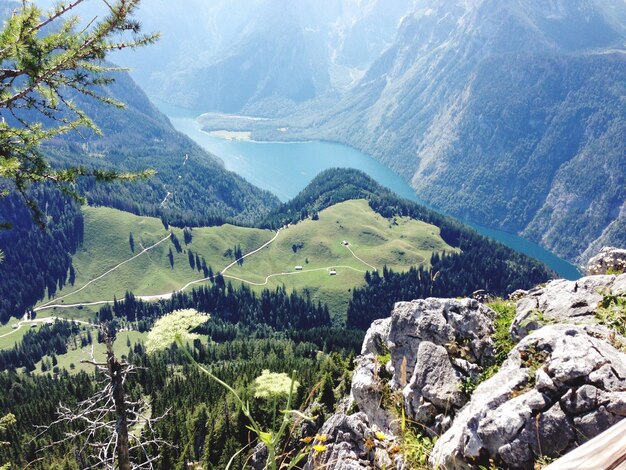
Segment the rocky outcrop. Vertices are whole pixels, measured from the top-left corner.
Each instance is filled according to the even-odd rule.
[[[437,442],[430,458],[430,466],[449,469],[473,468],[490,460],[509,468],[533,468],[533,462],[540,456],[556,457],[563,454],[606,429],[626,415],[626,354],[609,344],[615,341],[614,334],[604,327],[592,326],[549,325],[526,337],[513,349],[497,374],[478,386],[467,406],[458,414],[451,427]]]
[[[587,275],[597,275],[611,273],[626,273],[626,249],[622,249],[611,247],[603,247],[597,255],[590,259],[585,270]]]
[[[422,432],[439,437],[429,458],[430,467],[445,469],[470,469],[495,465],[505,468],[532,469],[538,456],[559,457],[605,430],[626,416],[626,339],[618,334],[626,316],[626,274],[608,275],[588,276],[577,281],[557,280],[530,290],[515,292],[516,313],[509,333],[516,343],[499,369],[495,363],[494,324],[496,312],[473,299],[429,299],[396,303],[390,318],[375,321],[367,333],[353,376],[351,399],[360,412],[350,416],[340,412],[324,425],[323,432],[331,436],[324,456],[318,455],[328,469],[403,468],[404,462],[397,454],[397,446],[382,445],[370,436],[381,430],[385,432],[390,442],[404,442],[398,425],[403,406],[407,418]],[[511,347],[498,328],[499,348]],[[492,377],[484,381],[483,373],[488,370]],[[619,330],[608,329],[606,325],[619,326]]]
[[[540,328],[545,325],[561,323],[572,324],[597,324],[596,313],[599,304],[606,294],[615,294],[626,293],[626,274],[620,275],[602,275],[585,277],[575,281],[570,281],[561,279],[552,281],[542,287],[537,287],[529,291],[517,302],[516,311],[516,316],[511,328],[511,334],[514,339],[519,340],[531,332]]]
[[[463,382],[476,379],[484,366],[493,363],[494,347],[492,339],[494,312],[473,299],[430,299],[397,303],[389,319],[375,321],[366,336],[361,356],[357,361],[352,386],[352,396],[360,410],[364,412],[379,429],[394,432],[398,422],[390,412],[380,405],[385,399],[404,404],[408,417],[426,426],[433,435],[442,432],[449,424],[451,416],[466,403],[468,397],[463,391]],[[381,360],[389,361],[382,365]]]

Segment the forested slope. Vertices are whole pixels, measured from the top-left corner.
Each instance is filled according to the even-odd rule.
[[[116,81],[101,92],[127,105],[125,109],[118,109],[84,97],[76,97],[76,101],[103,131],[102,137],[86,130],[46,144],[45,150],[56,164],[94,166],[123,171],[137,171],[149,168],[156,170],[157,174],[146,181],[129,183],[95,184],[87,180],[80,187],[91,204],[113,207],[143,215],[164,216],[171,224],[188,225],[213,225],[226,222],[251,223],[257,215],[265,213],[278,203],[277,198],[268,192],[258,189],[234,173],[226,170],[220,160],[209,154],[188,138],[174,129],[167,118],[154,107],[143,92],[126,73],[116,74]]]

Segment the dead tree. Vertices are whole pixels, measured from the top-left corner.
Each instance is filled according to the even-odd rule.
[[[113,350],[114,334],[105,327],[101,327],[105,339],[106,349],[106,362],[88,361],[81,361],[95,366],[103,375],[100,388],[93,396],[79,403],[72,409],[62,404],[57,408],[57,419],[51,424],[42,428],[39,436],[43,435],[53,426],[64,425],[67,430],[61,440],[52,443],[42,449],[69,442],[78,443],[77,460],[81,461],[81,467],[87,469],[112,469],[127,470],[152,469],[159,455],[151,455],[150,448],[159,448],[167,443],[155,436],[154,425],[164,417],[150,418],[150,405],[142,399],[131,401],[126,397],[125,386],[128,376],[136,370],[134,365],[117,360]]]

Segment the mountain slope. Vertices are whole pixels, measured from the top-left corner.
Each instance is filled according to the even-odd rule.
[[[348,88],[356,83],[367,68],[393,40],[400,19],[410,11],[414,0],[396,0],[389,2],[378,0],[305,0],[297,2],[282,0],[241,0],[235,9],[227,0],[208,2],[193,0],[184,3],[159,0],[144,0],[138,15],[147,30],[160,30],[163,38],[155,47],[116,56],[115,61],[134,69],[133,75],[149,94],[169,103],[187,107],[198,111],[249,112],[272,115],[281,114],[295,105],[327,93]],[[97,5],[83,5],[82,16],[91,17],[97,10]]]
[[[337,102],[302,110],[288,119],[258,125],[258,137],[317,138],[342,141],[372,154],[411,181],[419,197],[450,213],[486,225],[522,234],[570,260],[578,259],[592,243],[625,243],[624,236],[609,227],[622,226],[626,191],[626,100],[626,4],[620,0],[541,1],[517,0],[510,2],[483,0],[475,2],[423,0],[416,2],[415,12],[404,19],[395,42],[371,65],[364,77]],[[289,127],[289,132],[277,133],[271,128]]]
[[[444,291],[452,295],[467,295],[482,287],[499,294],[548,279],[551,275],[543,265],[483,237],[455,221],[400,198],[359,171],[335,169],[323,172],[296,198],[275,211],[263,225],[282,228],[277,230],[228,226],[194,228],[191,232],[170,228],[171,236],[158,219],[137,216],[107,208],[85,208],[85,241],[72,258],[75,275],[71,286],[60,286],[57,298],[39,303],[39,316],[50,313],[53,306],[60,306],[66,315],[70,305],[106,301],[122,298],[127,291],[154,300],[169,297],[172,291],[202,286],[215,274],[214,283],[232,282],[235,286],[242,284],[257,292],[282,288],[295,289],[328,306],[336,321],[343,323],[351,299],[358,288],[366,288],[372,278],[366,272],[381,272],[384,277],[408,274],[397,282],[411,281],[419,296]],[[374,305],[387,304],[387,294],[379,291]],[[373,291],[371,285],[365,296]]]
[[[47,144],[45,150],[56,164],[96,166],[124,171],[136,171],[148,168],[156,169],[157,174],[144,182],[96,184],[87,180],[82,187],[90,203],[110,206],[138,214],[165,217],[170,223],[192,225],[211,225],[226,222],[249,223],[278,205],[278,199],[269,192],[258,189],[234,173],[226,170],[218,158],[209,154],[190,139],[174,129],[169,120],[154,107],[143,92],[126,73],[117,73],[115,83],[99,91],[126,104],[126,109],[118,109],[82,96],[76,96],[75,100],[94,120],[103,132],[102,136],[89,132],[68,135]]]

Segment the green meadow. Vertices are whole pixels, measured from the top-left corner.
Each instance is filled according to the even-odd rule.
[[[264,248],[230,267],[223,275],[235,285],[243,283],[258,291],[284,286],[288,290],[308,291],[314,299],[328,304],[333,316],[341,321],[353,289],[364,284],[364,271],[381,270],[385,266],[402,272],[412,266],[427,265],[433,252],[455,251],[441,239],[438,228],[420,221],[401,217],[385,218],[374,212],[365,200],[353,200],[337,204],[320,212],[318,220],[308,219],[280,230],[276,239]],[[188,285],[205,277],[203,272],[190,266],[189,251],[202,260],[216,273],[233,263],[235,249],[239,247],[243,256],[255,250],[274,238],[274,231],[224,225],[217,227],[193,228],[191,241],[186,245],[182,228],[166,229],[159,219],[137,216],[110,208],[85,207],[85,242],[73,259],[76,275],[74,284],[60,291],[50,305],[69,305],[121,299],[128,290],[139,296],[156,296],[170,293],[187,285],[189,289],[198,284]],[[38,311],[38,317],[53,315],[70,318],[92,319],[99,305],[76,308],[52,308]],[[180,253],[168,237],[171,229],[178,239],[181,247]],[[39,307],[51,303],[47,300],[40,303]],[[131,233],[134,244],[133,252],[130,241]]]

